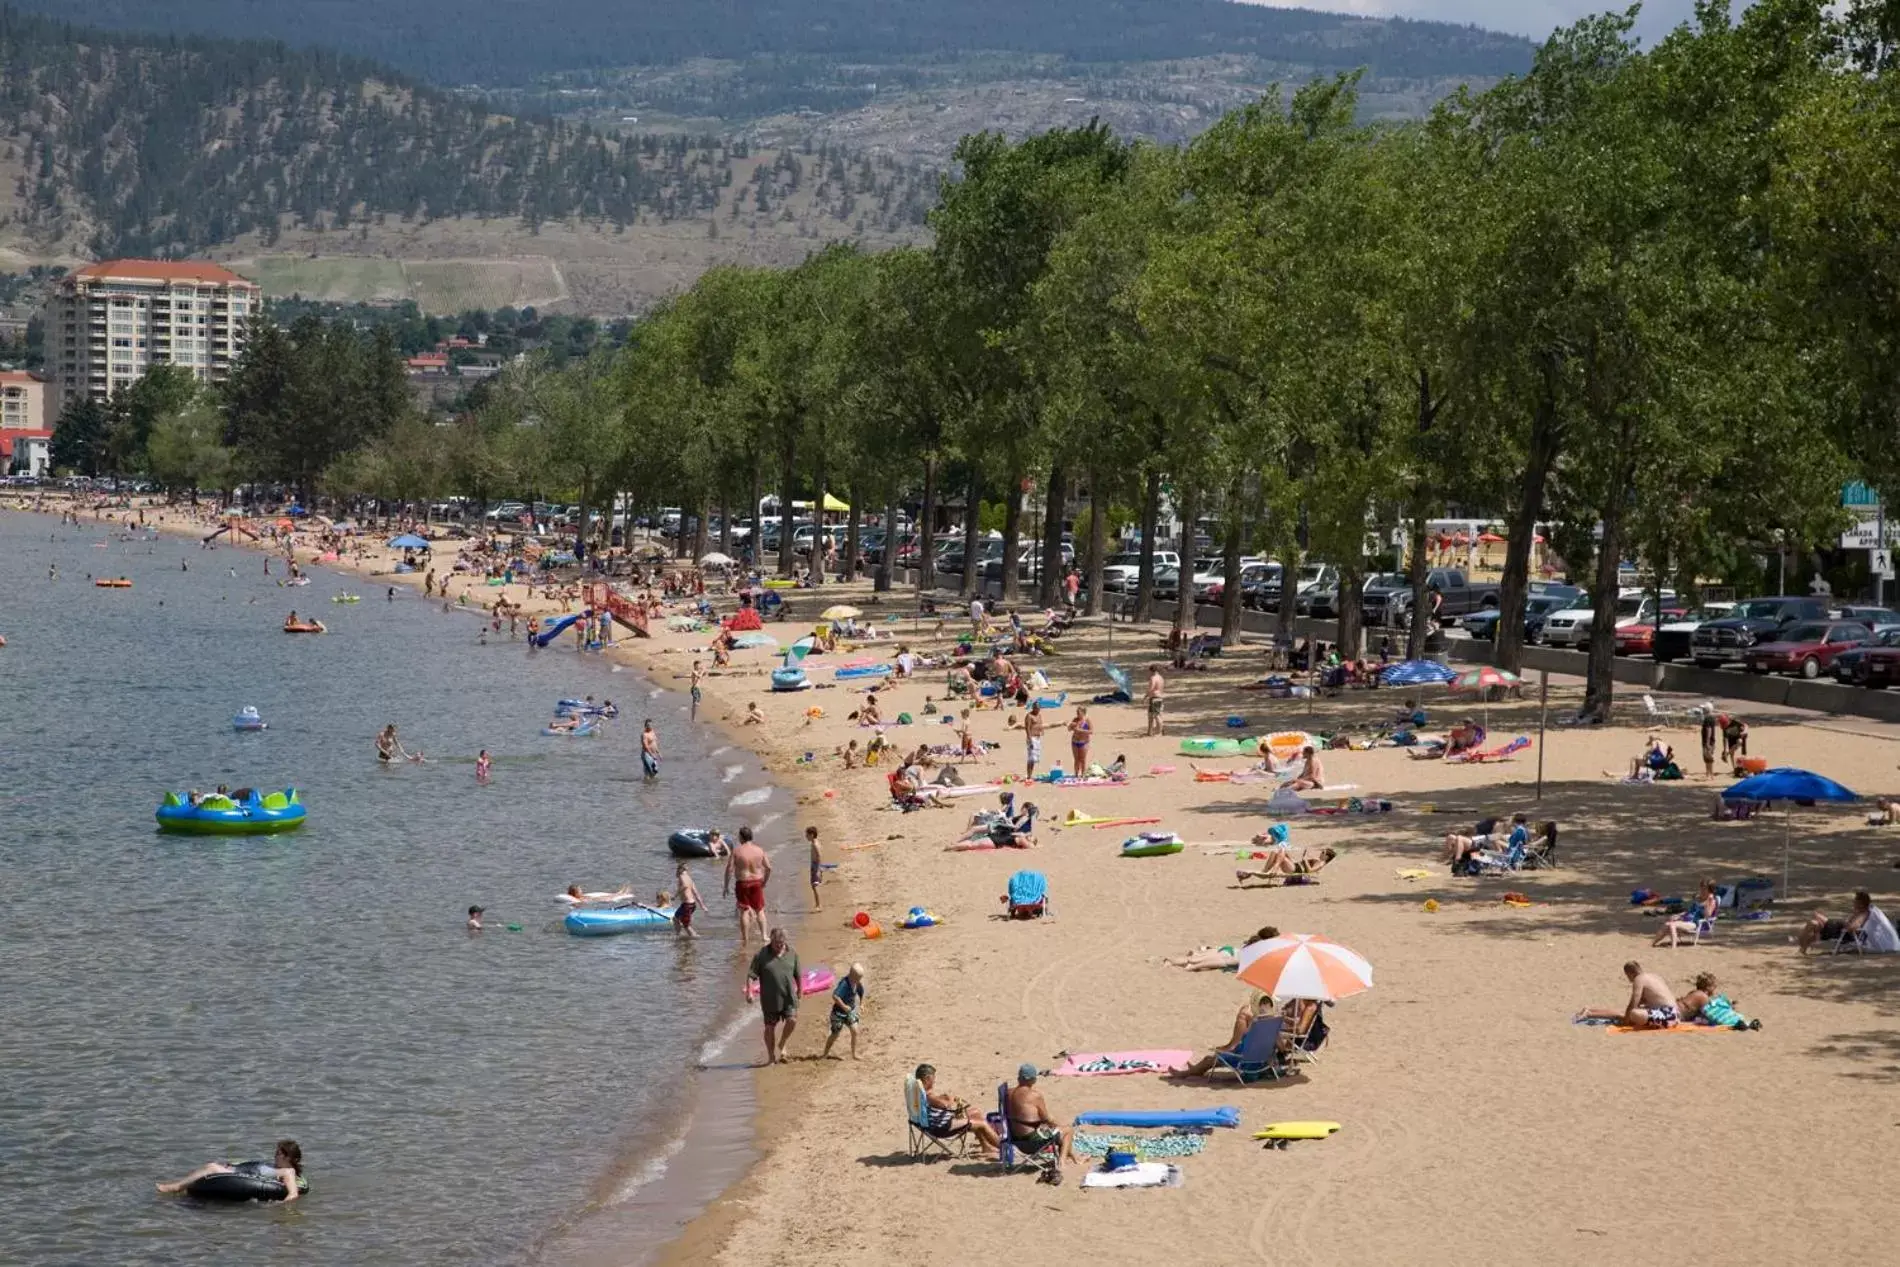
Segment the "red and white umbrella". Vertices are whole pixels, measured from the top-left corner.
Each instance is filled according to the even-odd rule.
[[[1372,987],[1372,965],[1359,954],[1344,946],[1315,935],[1292,934],[1259,942],[1240,949],[1238,978],[1245,984],[1279,999],[1303,999],[1329,1002],[1361,992]]]

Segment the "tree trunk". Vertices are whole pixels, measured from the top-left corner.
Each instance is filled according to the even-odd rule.
[[[1622,533],[1634,472],[1634,439],[1627,424],[1621,426],[1624,460],[1618,462],[1602,514],[1602,538],[1596,561],[1592,624],[1588,650],[1586,692],[1582,713],[1606,724],[1610,719],[1614,690],[1614,636]]]
[[[1046,495],[1042,547],[1037,588],[1037,602],[1046,609],[1058,605],[1063,578],[1062,533],[1068,495],[1068,473],[1060,462],[1052,467]]]
[[[696,521],[691,558],[695,562],[708,553],[709,541],[708,517],[710,513],[710,500],[703,496],[696,500],[694,510]]]
[[[808,573],[814,586],[819,586],[825,583],[825,547],[829,538],[826,532],[826,509],[828,470],[821,429],[816,464],[813,522],[813,532],[808,558]]]
[[[920,593],[933,590],[936,584],[935,565],[935,532],[934,521],[937,497],[937,466],[934,454],[926,454],[924,468],[924,492],[920,512],[918,562],[919,586]]]
[[[1192,591],[1192,566],[1190,557],[1200,510],[1200,492],[1197,484],[1187,481],[1182,490],[1180,507],[1183,525],[1183,537],[1176,545],[1180,563],[1177,569],[1177,589],[1173,627],[1177,643],[1184,639],[1187,631],[1195,627],[1195,609]]]
[[[967,483],[963,541],[964,545],[963,569],[960,575],[959,597],[966,601],[977,594],[978,575],[980,568],[980,532],[979,525],[981,482],[979,475],[973,466]]]
[[[780,577],[791,577],[794,570],[794,522],[793,503],[795,479],[796,443],[794,431],[788,428],[783,440],[781,456],[779,506],[779,543],[777,569]]]
[[[764,569],[763,541],[762,536],[763,465],[755,451],[748,451],[749,478],[748,487],[749,504],[746,512],[752,526],[747,546],[748,561],[754,566]]]
[[[1546,388],[1533,414],[1518,502],[1508,522],[1506,555],[1500,591],[1500,618],[1495,628],[1493,662],[1500,668],[1515,673],[1521,671],[1530,565],[1537,523],[1542,513],[1550,474],[1561,446],[1561,431],[1553,392],[1549,389],[1547,373]]]
[[[899,535],[896,530],[899,504],[893,495],[887,499],[884,510],[885,535],[874,577],[874,591],[878,593],[889,592],[893,586],[893,572],[895,565],[895,558],[899,545]]]
[[[1005,494],[1005,510],[1001,556],[999,561],[1000,597],[1004,603],[1015,603],[1020,597],[1019,574],[1019,561],[1021,550],[1022,507],[1024,496],[1022,489],[1023,476],[1020,470],[1012,469],[1006,481]]]
[[[584,561],[588,555],[586,536],[586,527],[591,506],[591,482],[584,476],[580,486],[580,499],[576,524],[575,553],[577,559]]]
[[[1157,531],[1161,488],[1161,473],[1157,469],[1147,475],[1142,512],[1140,556],[1134,607],[1134,620],[1139,623],[1146,623],[1153,615],[1153,590],[1155,567],[1155,540]]]
[[[851,493],[851,506],[847,514],[846,542],[843,554],[845,580],[856,580],[859,568],[859,538],[862,519],[862,490],[854,486]]]
[[[1365,652],[1362,643],[1364,633],[1362,603],[1365,574],[1361,567],[1341,568],[1336,637],[1343,657],[1357,658]]]
[[[1429,626],[1430,607],[1427,590],[1428,560],[1426,552],[1427,510],[1422,496],[1415,496],[1410,516],[1409,532],[1411,552],[1407,573],[1411,587],[1410,627],[1407,642],[1407,659],[1418,659],[1422,657]]]
[[[1221,638],[1223,646],[1237,645],[1242,631],[1241,588],[1240,584],[1243,525],[1240,513],[1241,505],[1240,492],[1237,483],[1230,496],[1223,543],[1223,584]]]
[[[733,519],[730,506],[723,491],[718,506],[718,510],[721,521],[719,551],[729,557],[733,557]]]
[[[1107,538],[1107,516],[1110,500],[1105,491],[1104,481],[1098,471],[1091,470],[1089,477],[1090,511],[1091,518],[1089,539],[1086,584],[1087,595],[1085,614],[1092,616],[1101,614],[1103,607],[1103,583]]]

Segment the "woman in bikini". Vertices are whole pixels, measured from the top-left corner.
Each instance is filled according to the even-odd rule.
[[[1296,859],[1286,850],[1274,850],[1256,869],[1237,869],[1237,878],[1242,882],[1252,879],[1269,879],[1313,876],[1337,857],[1336,850],[1326,846],[1315,855],[1304,851]]]

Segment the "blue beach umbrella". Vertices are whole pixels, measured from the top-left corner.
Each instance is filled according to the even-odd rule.
[[[1410,660],[1391,666],[1381,673],[1381,683],[1387,686],[1416,686],[1447,683],[1454,680],[1460,675],[1445,664],[1427,660]]]
[[[430,548],[430,542],[414,534],[403,534],[388,540],[387,547],[394,549],[410,549],[425,550]]]
[[[1797,768],[1783,767],[1769,770],[1742,780],[1721,792],[1722,799],[1767,803],[1776,801],[1805,803],[1828,802],[1851,802],[1860,798],[1852,790],[1824,776]],[[1784,812],[1784,878],[1782,898],[1789,897],[1789,858],[1791,835],[1791,812]]]
[[[1121,694],[1128,696],[1132,699],[1132,687],[1130,678],[1127,672],[1119,666],[1104,660],[1102,667],[1105,673]]]

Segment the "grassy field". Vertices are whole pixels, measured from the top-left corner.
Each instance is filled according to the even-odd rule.
[[[345,302],[414,299],[425,312],[451,314],[471,308],[494,308],[506,305],[550,305],[568,298],[568,290],[555,263],[546,257],[407,260],[350,256],[265,255],[232,261],[233,268],[261,284],[267,295]]]

